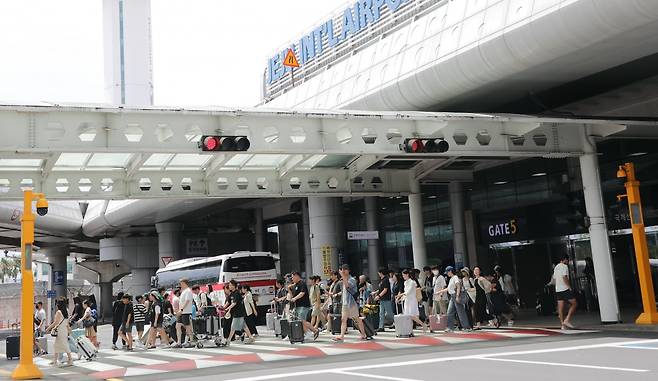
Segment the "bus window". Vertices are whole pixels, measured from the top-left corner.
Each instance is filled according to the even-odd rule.
[[[214,284],[219,281],[219,275],[221,264],[213,266],[209,267],[195,266],[178,270],[165,271],[161,272],[157,275],[157,282],[159,286],[169,288],[176,288],[181,278],[186,278],[189,280],[190,286],[197,285]]]
[[[240,272],[259,271],[270,270],[275,269],[275,263],[273,258],[268,256],[255,256],[251,257],[237,257],[231,258],[226,260],[224,264],[224,272]]]

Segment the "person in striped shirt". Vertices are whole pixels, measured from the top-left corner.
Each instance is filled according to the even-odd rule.
[[[144,329],[147,309],[144,303],[144,297],[141,295],[137,295],[135,298],[136,302],[133,307],[134,311],[134,322],[137,330],[138,336],[138,340],[143,343],[142,338],[144,333]]]

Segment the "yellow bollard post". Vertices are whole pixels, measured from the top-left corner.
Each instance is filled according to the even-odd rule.
[[[34,233],[35,217],[32,211],[32,201],[38,199],[37,207],[45,207],[47,213],[47,202],[43,194],[34,194],[31,189],[24,192],[24,206],[23,215],[21,219],[22,231],[21,281],[22,285],[21,302],[20,352],[20,357],[19,364],[12,374],[14,380],[40,379],[43,377],[42,373],[33,362],[33,354],[34,336],[33,325],[34,303],[34,277],[32,267],[32,247],[34,239]]]
[[[640,191],[639,187],[641,183],[636,179],[633,163],[627,163],[619,167],[617,174],[617,178],[625,178],[626,195],[617,196],[620,200],[625,196],[628,201],[636,259],[644,312],[636,319],[636,324],[658,324],[658,315],[650,265],[645,229],[643,218]]]

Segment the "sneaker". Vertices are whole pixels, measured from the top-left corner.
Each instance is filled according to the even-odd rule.
[[[317,340],[320,334],[320,331],[318,330],[316,330],[313,336],[313,339],[314,341]]]
[[[563,323],[563,326],[565,326],[570,329],[574,329],[575,328],[570,322],[565,320]]]
[[[182,345],[177,343],[175,344],[174,344],[170,347],[173,348],[177,348],[175,349],[182,348]]]
[[[250,337],[252,338],[245,338],[244,343],[245,344],[252,344],[256,342],[254,341],[256,341],[254,337]]]
[[[380,328],[376,331],[379,332],[385,332],[385,329],[384,328]]]
[[[226,347],[230,347],[231,343],[231,340],[227,340],[224,342],[224,346]]]
[[[514,320],[509,320],[507,325],[509,326],[507,327],[513,327],[514,325]]]
[[[118,350],[118,347],[116,345],[112,345],[112,350]]]
[[[182,348],[192,348],[193,346],[190,342],[186,342],[186,343],[182,345]]]

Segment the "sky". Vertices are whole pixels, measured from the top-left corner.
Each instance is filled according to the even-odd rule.
[[[212,105],[231,107],[250,107],[260,102],[263,75],[269,55],[324,19],[333,11],[347,5],[345,0],[151,0],[153,55],[154,98],[157,105],[195,106]],[[104,103],[102,0],[0,0],[0,101],[92,102]]]

